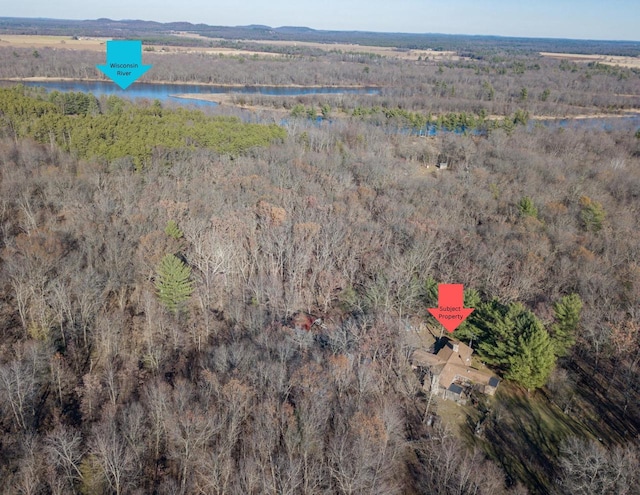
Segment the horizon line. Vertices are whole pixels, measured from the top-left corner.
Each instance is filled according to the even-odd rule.
[[[147,22],[165,25],[182,23],[194,26],[203,25],[208,27],[221,28],[243,28],[247,29],[258,28],[262,28],[276,30],[288,28],[297,29],[304,29],[316,32],[335,33],[355,33],[389,35],[433,36],[469,37],[496,38],[518,40],[538,40],[561,41],[596,42],[627,43],[635,43],[640,44],[640,40],[624,39],[578,38],[562,37],[540,36],[522,36],[491,34],[451,33],[425,32],[381,31],[377,31],[354,29],[349,30],[329,29],[322,29],[305,26],[284,25],[276,27],[267,25],[254,23],[243,25],[219,25],[203,23],[195,23],[191,21],[180,20],[174,21],[161,21],[142,19],[115,19],[104,17],[89,19],[85,18],[81,19],[77,19],[46,17],[26,17],[0,16],[0,19],[41,20],[81,22],[90,21],[135,22]]]

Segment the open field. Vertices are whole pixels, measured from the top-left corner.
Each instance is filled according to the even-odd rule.
[[[89,38],[81,37],[75,40],[68,36],[15,35],[0,35],[0,47],[32,48],[36,49],[45,47],[72,50],[105,51],[105,42],[110,38]],[[229,48],[190,47],[155,45],[144,45],[144,51],[151,51],[158,54],[175,53],[204,53],[215,56],[221,55],[269,56],[274,58],[282,54]]]
[[[466,434],[469,441],[482,447],[488,455],[501,464],[507,473],[514,479],[526,480],[527,486],[535,489],[537,493],[551,493],[553,482],[560,474],[553,461],[559,454],[559,447],[563,440],[573,435],[590,436],[590,432],[574,418],[564,413],[541,393],[527,395],[524,391],[510,383],[503,383],[497,393],[496,397],[489,403],[487,415],[483,418],[469,416]],[[473,436],[473,428],[479,418],[483,424],[481,437]]]
[[[581,62],[585,63],[594,62],[610,65],[631,68],[640,68],[640,58],[636,57],[607,55],[585,54],[563,53],[540,52],[541,56],[557,59],[564,59],[576,62]]]
[[[229,48],[219,47],[215,48],[199,47],[186,47],[176,46],[154,45],[144,45],[144,51],[152,51],[159,54],[179,53],[190,54],[205,54],[215,56],[245,56],[258,57],[262,56],[267,57],[282,57],[283,55],[279,53]]]
[[[75,40],[68,36],[19,35],[1,34],[0,37],[0,47],[35,48],[33,49],[48,47],[75,50],[82,50],[103,51],[107,38],[97,38],[81,37]]]
[[[279,47],[286,46],[300,46],[330,51],[339,51],[351,53],[366,53],[405,60],[418,60],[419,58],[436,61],[445,60],[458,60],[462,58],[452,51],[416,50],[400,50],[390,47],[382,47],[335,43],[331,44],[311,42],[239,40],[250,44]],[[18,35],[0,35],[0,46],[26,48],[41,48],[45,47],[78,50],[102,51],[108,38],[81,37],[75,40],[68,36]],[[168,46],[160,45],[145,45],[144,50],[156,53],[204,53],[212,55],[236,55],[277,57],[283,54],[274,52],[218,47],[192,47]],[[180,32],[177,36],[213,41],[225,41],[227,40],[208,38],[200,35]]]
[[[347,43],[328,43],[297,41],[273,40],[238,40],[244,43],[251,43],[269,46],[289,46],[304,47],[332,51],[340,51],[350,53],[369,53],[381,56],[406,60],[417,60],[421,57],[426,60],[459,60],[463,58],[458,56],[455,51],[438,51],[427,49],[399,49],[392,47],[371,46]],[[184,32],[174,32],[175,36],[202,40],[217,41],[229,41],[221,38],[211,38],[194,33]]]
[[[295,42],[293,41],[273,41],[267,40],[263,41],[245,40],[247,42],[276,46],[295,46],[319,49],[330,51],[340,51],[350,53],[368,53],[376,55],[407,60],[418,60],[419,57],[430,60],[460,60],[461,58],[453,51],[415,50],[403,50],[391,47],[370,46],[344,43]]]

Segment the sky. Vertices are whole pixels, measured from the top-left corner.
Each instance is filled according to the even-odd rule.
[[[470,34],[487,35],[640,41],[640,0],[363,0],[317,0],[313,2],[302,0],[237,0],[233,1],[205,0],[181,0],[177,2],[158,0],[22,0],[18,2],[7,2],[2,8],[0,15],[10,17],[47,17],[61,19],[94,19],[104,17],[112,19],[138,19],[164,22],[179,21],[227,26],[261,24],[273,27],[286,26],[304,26],[317,29],[420,33]]]

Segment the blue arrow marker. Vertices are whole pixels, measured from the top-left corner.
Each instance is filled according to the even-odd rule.
[[[123,41],[118,40],[116,41],[107,41],[106,65],[97,65],[96,67],[124,90],[149,70],[152,66],[142,64],[142,45],[141,41],[133,41],[129,40]]]

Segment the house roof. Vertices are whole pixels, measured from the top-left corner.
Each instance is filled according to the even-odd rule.
[[[468,346],[460,342],[447,339],[445,345],[438,353],[437,356],[443,362],[465,366],[471,365],[471,357],[473,350]]]
[[[439,385],[448,390],[456,380],[470,381],[470,382],[497,387],[499,380],[488,371],[476,369],[471,367],[471,358],[473,351],[470,347],[461,342],[446,338],[444,345],[436,355],[423,350],[417,349],[412,355],[412,359],[413,363],[419,366],[428,367],[434,375],[439,375]]]
[[[440,357],[435,354],[429,352],[422,349],[417,349],[412,353],[411,360],[415,365],[426,367],[436,366],[440,364],[444,364]]]

